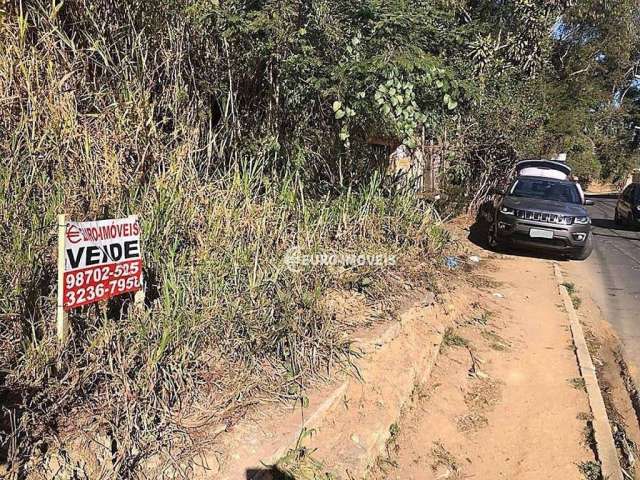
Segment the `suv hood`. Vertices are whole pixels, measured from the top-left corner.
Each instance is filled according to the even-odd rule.
[[[550,213],[560,215],[577,217],[584,216],[588,216],[586,209],[582,205],[552,201],[548,200],[524,197],[506,196],[502,205],[510,208],[522,210],[532,210],[546,213]]]

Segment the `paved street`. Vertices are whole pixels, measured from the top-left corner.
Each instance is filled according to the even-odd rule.
[[[635,366],[636,377],[640,367],[640,230],[615,225],[613,221],[616,197],[603,195],[590,197],[596,204],[589,209],[594,224],[595,250],[591,257],[586,262],[572,262],[568,269],[581,277],[577,283],[588,286],[591,295],[614,328],[624,344],[628,361]]]

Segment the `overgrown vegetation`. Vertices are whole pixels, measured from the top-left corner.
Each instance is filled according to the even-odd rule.
[[[0,166],[2,226],[2,389],[9,411],[3,418],[3,451],[12,473],[20,477],[62,465],[62,471],[76,469],[70,452],[76,429],[92,432],[108,473],[118,478],[144,473],[143,462],[159,457],[159,468],[180,469],[193,453],[193,442],[209,424],[231,424],[259,398],[297,400],[310,380],[326,375],[336,365],[350,363],[349,331],[361,326],[336,317],[323,305],[323,294],[332,289],[356,290],[373,300],[393,291],[394,279],[379,280],[394,270],[372,266],[340,269],[308,264],[289,269],[282,260],[289,251],[396,255],[398,271],[406,258],[434,257],[448,242],[430,206],[407,195],[389,195],[376,171],[356,185],[315,186],[301,161],[316,157],[303,134],[280,138],[303,143],[279,148],[277,138],[261,130],[274,119],[276,105],[241,106],[246,70],[237,65],[219,78],[205,79],[228,61],[221,29],[219,58],[212,49],[201,59],[187,24],[166,22],[189,18],[192,9],[163,12],[148,4],[114,7],[111,3],[32,4],[4,20],[2,38],[5,48],[0,58],[4,163]],[[128,300],[72,312],[72,338],[61,350],[54,340],[55,272],[55,215],[62,211],[77,220],[138,214],[142,220],[148,306],[142,311],[128,310]],[[242,126],[261,111],[263,125]],[[206,66],[209,55],[219,63]],[[280,112],[278,122],[290,121]]]
[[[576,287],[574,283],[570,282],[563,282],[561,285],[565,287],[571,299],[573,306],[576,310],[579,309],[582,304],[582,299],[578,295]]]
[[[552,149],[565,151],[576,174],[585,181],[601,177],[617,181],[625,181],[630,169],[638,166],[637,146],[639,138],[635,129],[639,125],[638,106],[640,100],[638,86],[640,68],[638,53],[638,4],[632,0],[609,2],[596,0],[580,2],[566,11],[553,31],[557,41],[552,59],[554,73],[548,85],[549,100],[552,113],[550,127],[545,134],[546,144]]]
[[[509,172],[518,156],[556,153],[563,141],[580,129],[580,152],[594,156],[604,174],[620,175],[636,160],[631,135],[639,98],[634,80],[637,12],[630,1],[614,7],[609,2],[519,1],[507,2],[450,0],[346,1],[195,1],[26,0],[9,2],[0,8],[0,188],[0,395],[4,405],[0,427],[0,458],[12,476],[24,478],[35,472],[78,472],[72,455],[79,430],[91,437],[100,474],[112,478],[154,477],[153,468],[188,478],[190,459],[211,424],[231,425],[259,398],[303,401],[306,385],[351,361],[349,332],[360,326],[335,316],[322,300],[329,290],[355,290],[372,300],[381,298],[402,281],[399,272],[420,278],[449,242],[436,213],[478,205]],[[147,302],[144,310],[129,309],[129,298],[73,312],[71,339],[61,348],[53,339],[55,295],[55,214],[64,212],[76,221],[138,214],[142,220]],[[388,152],[370,142],[373,137],[419,150],[430,140],[437,144],[444,166],[445,201],[433,206],[384,176]],[[282,261],[287,252],[334,252],[396,255],[396,267],[324,268],[313,264],[290,270]],[[568,108],[575,112],[572,130],[558,130]],[[575,106],[558,101],[581,91]],[[600,135],[590,151],[590,127]],[[601,95],[591,96],[583,86],[595,88]],[[624,10],[613,21],[610,8]],[[580,74],[583,61],[591,66]],[[623,21],[625,36],[617,34]]]
[[[464,347],[468,346],[469,342],[465,338],[461,336],[456,333],[454,328],[450,327],[447,327],[444,334],[442,345],[446,347]]]

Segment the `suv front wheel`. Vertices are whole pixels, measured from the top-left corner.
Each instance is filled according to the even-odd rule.
[[[575,260],[586,260],[591,254],[593,250],[593,234],[589,234],[585,242],[584,246],[575,252],[572,257]]]

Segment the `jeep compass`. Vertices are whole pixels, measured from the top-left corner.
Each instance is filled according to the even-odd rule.
[[[562,254],[566,254],[577,260],[583,260],[589,257],[593,248],[593,242],[590,219],[584,205],[592,203],[585,200],[577,184],[570,179],[570,169],[564,164],[543,160],[520,162],[517,167],[518,175],[506,192],[494,192],[500,196],[494,204],[494,213],[488,229],[488,242],[491,248],[496,249],[505,244],[525,247],[540,248]]]

